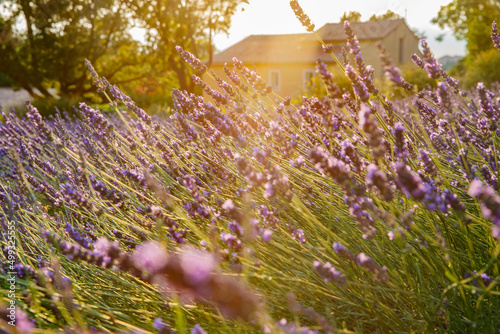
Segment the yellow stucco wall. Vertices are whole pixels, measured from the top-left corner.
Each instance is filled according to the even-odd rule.
[[[388,34],[382,41],[387,51],[391,56],[394,65],[398,66],[402,66],[411,63],[411,55],[415,53],[420,54],[418,48],[418,44],[419,40],[413,33],[405,24],[402,24]],[[403,39],[403,50],[404,50],[402,55],[403,59],[402,64],[399,60],[399,43],[400,39]]]
[[[283,97],[289,96],[292,97],[298,97],[301,93],[305,91],[304,86],[304,71],[315,71],[316,62],[312,62],[308,64],[301,63],[299,64],[252,64],[244,63],[249,69],[257,71],[262,78],[267,82],[271,80],[270,75],[271,71],[279,71],[281,80],[280,89],[274,91],[279,95]],[[211,68],[217,75],[226,81],[229,81],[225,74],[221,65],[213,65]],[[216,87],[216,83],[205,74],[204,80],[212,87]]]

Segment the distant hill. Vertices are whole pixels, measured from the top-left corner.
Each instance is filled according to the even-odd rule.
[[[446,55],[438,59],[439,62],[442,66],[443,70],[445,70],[446,71],[451,69],[463,56],[450,56]]]

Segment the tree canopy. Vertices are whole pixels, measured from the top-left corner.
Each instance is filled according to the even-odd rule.
[[[442,28],[448,27],[452,30],[454,35],[457,39],[466,41],[469,54],[473,55],[483,51],[489,50],[493,47],[491,42],[490,35],[492,21],[500,21],[500,2],[497,0],[453,0],[447,5],[440,8],[437,16],[431,21],[437,24]]]
[[[0,4],[0,71],[9,77],[35,97],[52,97],[50,88],[56,88],[61,96],[82,96],[95,89],[91,84],[84,63],[85,57],[91,61],[102,76],[117,84],[141,80],[145,82],[154,76],[175,74],[182,89],[193,91],[193,87],[187,67],[174,50],[177,44],[199,57],[210,60],[214,50],[212,40],[214,34],[228,31],[231,20],[237,5],[248,0],[155,0],[151,1],[133,0],[3,0]],[[146,43],[142,44],[132,38],[129,30],[134,27],[144,28],[146,32]]]
[[[136,51],[138,45],[127,32],[130,22],[124,13],[128,13],[128,0],[108,0],[96,2],[89,0],[80,1],[68,0],[4,0],[2,4],[0,28],[0,70],[33,96],[51,97],[48,87],[55,87],[60,94],[68,96],[81,96],[93,89],[89,84],[87,71],[83,64],[86,57],[94,63],[98,63],[100,72],[112,81],[117,75],[128,67],[136,64],[141,60]]]
[[[210,66],[214,51],[213,36],[218,33],[227,33],[230,27],[231,19],[239,4],[249,2],[245,0],[153,0],[151,1],[135,1],[131,3],[136,23],[146,30],[147,46],[149,50],[156,50],[155,67],[157,71],[170,70],[174,72],[179,81],[179,85],[182,90],[194,91],[194,83],[189,74],[190,68],[180,58],[175,50],[175,46],[181,46],[184,50],[188,50],[200,59],[205,59]]]
[[[389,9],[386,13],[378,15],[374,14],[369,18],[369,21],[391,20],[401,19],[402,17],[398,14]]]
[[[362,14],[356,11],[349,11],[349,13],[344,12],[344,13],[340,18],[340,22],[343,23],[344,21],[355,22],[361,22],[361,18]]]
[[[431,21],[437,24],[442,28],[448,27],[452,30],[455,37],[460,40],[465,40],[467,44],[467,54],[452,70],[452,74],[461,78],[464,85],[468,87],[475,86],[479,80],[488,86],[494,82],[500,82],[500,72],[497,70],[500,63],[500,55],[494,48],[490,35],[493,21],[500,21],[500,2],[497,0],[453,0],[447,5],[440,8],[437,16]]]
[[[369,19],[368,21],[392,20],[403,18],[398,14],[389,9],[385,13],[377,15],[378,14],[373,14]],[[362,14],[356,11],[351,11],[348,13],[344,12],[344,14],[340,17],[340,21],[341,23],[345,21],[354,22],[361,22],[362,20],[361,21]]]

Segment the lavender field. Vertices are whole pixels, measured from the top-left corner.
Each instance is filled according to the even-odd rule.
[[[457,81],[444,72],[423,40],[423,53],[411,59],[437,83],[437,88],[418,90],[405,80],[381,47],[387,79],[404,92],[404,98],[389,100],[376,87],[371,66],[365,64],[354,32],[346,21],[346,54],[335,61],[352,83],[352,90],[340,90],[325,64],[319,63],[316,70],[327,93],[298,101],[278,96],[267,82],[237,59],[226,66],[226,77],[216,77],[194,56],[178,46],[177,51],[196,71],[206,98],[174,89],[174,110],[169,119],[151,116],[86,62],[97,90],[108,98],[113,112],[105,112],[84,103],[75,106],[76,116],[59,110],[55,116],[43,118],[35,107],[28,103],[25,118],[3,111],[0,115],[0,243],[2,247],[0,275],[1,297],[0,333],[500,333],[500,127],[500,86],[478,83],[474,90],[462,90]],[[314,31],[314,25],[295,0],[290,1],[293,10],[307,31]],[[15,277],[15,327],[11,322],[11,279]],[[500,53],[500,38],[495,22],[491,31],[492,42]],[[208,87],[200,78],[206,72],[219,86]]]

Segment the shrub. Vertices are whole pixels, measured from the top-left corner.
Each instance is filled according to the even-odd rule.
[[[463,80],[464,80],[466,87],[470,87],[475,86],[477,82],[483,82],[489,89],[493,83],[500,82],[500,73],[497,68],[500,68],[500,53],[495,49],[490,50],[481,52],[481,53],[472,59],[467,59],[466,63],[466,67]]]

